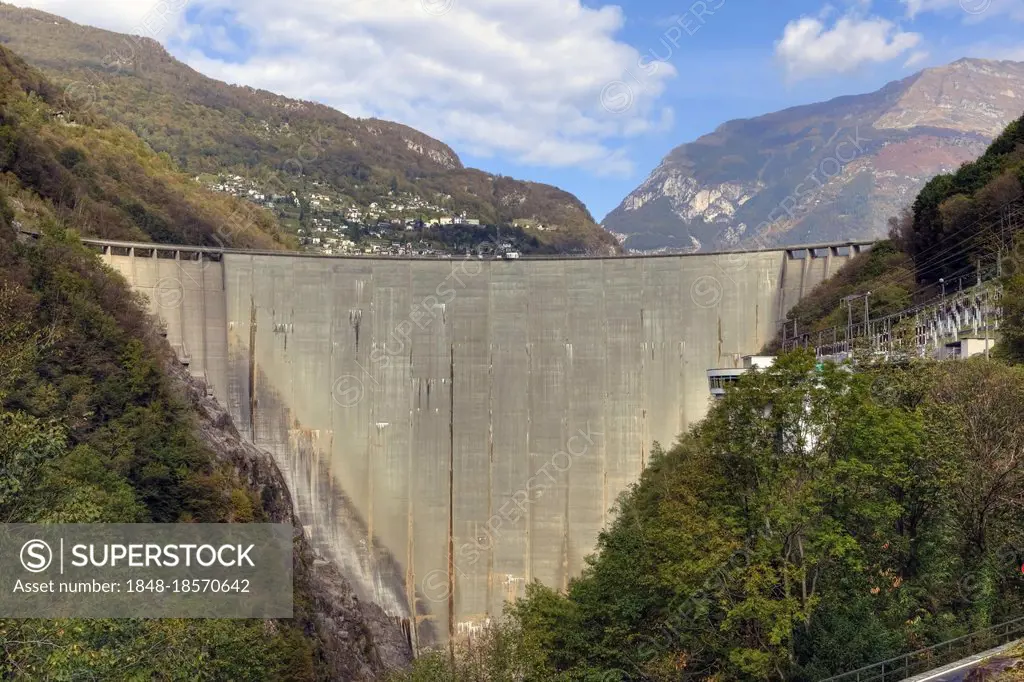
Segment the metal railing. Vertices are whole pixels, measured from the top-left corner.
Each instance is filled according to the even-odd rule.
[[[851,353],[856,346],[874,351],[909,352],[922,355],[942,343],[958,340],[960,333],[997,332],[1002,313],[997,302],[1002,288],[991,280],[1000,280],[1004,273],[1004,265],[1011,265],[1018,273],[1024,265],[1024,240],[1016,238],[1024,227],[1024,201],[1018,198],[1008,202],[986,215],[990,220],[967,238],[977,240],[986,234],[989,254],[977,259],[977,271],[968,266],[954,273],[947,282],[941,279],[943,295],[889,315],[854,324],[850,323],[818,331],[799,333],[796,319],[782,322],[782,349],[786,351],[798,348],[815,348],[819,357]],[[933,270],[946,259],[936,261],[933,255],[922,264],[924,271]],[[982,219],[957,231],[982,225]],[[946,295],[945,286],[954,287],[959,290]],[[976,285],[963,288],[964,283],[977,279]],[[993,257],[996,263],[987,267],[981,266]],[[907,324],[910,320],[910,330],[896,328]],[[866,294],[861,293],[849,298],[858,298]]]
[[[452,253],[429,255],[345,254],[326,254],[304,251],[244,249],[208,246],[111,240],[80,236],[81,243],[103,250],[108,248],[139,249],[147,251],[176,252],[204,257],[228,254],[281,256],[328,259],[353,259],[410,260],[414,261],[435,260],[444,261],[469,259],[478,260],[477,254]],[[848,253],[839,258],[852,257],[862,251],[867,251],[876,242],[865,240],[847,240],[826,243],[783,245],[761,248],[744,248],[732,250],[697,252],[598,254],[579,253],[575,254],[539,254],[525,255],[516,260],[536,260],[541,261],[564,260],[606,260],[674,258],[689,256],[733,257],[737,255],[782,252],[786,252],[788,259],[801,260],[796,254],[822,251],[828,249],[848,249]],[[18,238],[35,240],[42,235],[38,232],[21,229]]]
[[[998,331],[1002,316],[999,301],[1002,289],[993,272],[978,285],[927,301],[892,314],[870,320],[867,324],[862,322],[811,333],[804,333],[784,339],[782,349],[788,351],[797,348],[814,348],[819,357],[850,353],[859,347],[877,351],[908,351],[920,356],[946,342],[958,340],[960,334],[994,333]],[[908,329],[901,330],[908,323]]]
[[[823,679],[818,682],[896,682],[955,662],[1024,637],[1024,616],[922,649],[876,663],[843,674]]]

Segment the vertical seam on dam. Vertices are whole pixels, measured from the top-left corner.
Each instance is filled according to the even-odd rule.
[[[609,448],[605,447],[601,449],[601,480],[602,508],[601,530],[607,529],[608,513],[608,458]],[[609,347],[610,326],[606,322],[603,326],[604,347],[606,354],[606,365],[603,369],[605,375],[601,397],[601,412],[603,416],[608,414],[610,392],[608,386],[607,354]],[[605,289],[601,287],[601,312],[603,320],[607,320],[607,295]],[[602,280],[606,275],[604,268],[604,264],[602,261]]]
[[[641,346],[639,354],[639,390],[638,395],[640,412],[639,435],[639,453],[640,469],[637,473],[637,477],[642,472],[646,465],[645,460],[648,447],[647,440],[646,406],[647,404],[646,383],[644,379],[646,367],[646,337],[647,339],[644,305],[645,292],[643,284],[646,273],[643,269],[641,273],[640,298],[640,342]]]
[[[203,254],[199,254],[200,276],[200,302],[203,320],[208,319],[206,298],[207,294],[206,279],[206,268]],[[203,374],[204,381],[209,385],[209,364],[210,360],[209,347],[207,341],[207,324],[201,324],[201,341],[202,347],[201,351]]]
[[[450,383],[449,442],[449,475],[448,479],[449,489],[448,540],[448,630],[449,640],[453,639],[455,630],[455,611],[454,607],[455,587],[454,522],[454,426],[455,404],[455,346],[453,342],[450,347],[450,372],[449,379]]]
[[[527,327],[526,344],[527,366],[527,387],[528,405],[526,413],[526,450],[525,454],[527,461],[527,493],[529,502],[526,513],[526,538],[524,552],[525,581],[528,585],[532,581],[533,573],[533,530],[534,514],[533,493],[529,489],[529,482],[535,474],[532,447],[531,434],[533,415],[533,409],[530,403],[534,384],[533,361],[533,352],[529,322],[531,313],[532,301],[530,297],[529,275],[527,275],[526,321]]]
[[[254,296],[251,295],[250,322],[249,365],[249,375],[248,379],[249,395],[249,421],[251,441],[256,443],[256,419],[255,415],[257,403],[255,391],[256,377],[256,360],[255,351],[257,327],[257,319],[256,306]]]
[[[800,288],[798,300],[802,300],[805,294],[806,279],[812,252],[811,250],[807,250],[801,264],[801,269]]]
[[[721,365],[723,356],[724,344],[723,327],[720,313],[717,317],[717,364]]]
[[[687,387],[688,385],[686,367],[686,340],[682,339],[679,345],[679,365],[680,369],[679,382],[680,395],[687,395]],[[687,428],[687,408],[686,401],[681,401],[679,415],[680,419],[677,431],[679,433],[684,433]]]
[[[565,472],[564,484],[564,503],[563,508],[562,531],[561,582],[560,588],[564,591],[568,591],[570,556],[570,501],[572,459]],[[562,330],[562,345],[564,350],[565,374],[568,380],[569,391],[576,382],[574,361],[568,323]],[[568,442],[570,425],[572,418],[572,411],[568,403],[563,406],[562,419],[562,446],[565,450],[569,449]],[[568,278],[563,276],[562,281],[562,294],[567,306],[571,305],[569,292],[570,288]]]
[[[755,304],[755,345],[759,346],[763,345],[760,335],[760,316],[759,312],[760,306],[759,304]]]
[[[494,451],[493,394],[494,378],[493,367],[494,363],[493,352],[493,343],[488,343],[488,451],[487,455],[488,477],[487,500],[487,519],[485,532],[491,534],[491,521],[494,517]],[[495,552],[495,541],[494,537],[488,537],[488,555],[486,601],[486,613],[489,617],[492,603],[494,574]],[[488,327],[493,326],[493,297],[488,296]]]
[[[783,251],[782,258],[781,272],[779,276],[778,295],[778,301],[777,320],[781,321],[785,321],[785,314],[787,310],[786,303],[786,296],[785,285],[787,280],[787,276],[789,268],[789,251]]]
[[[415,451],[413,434],[415,433],[415,412],[419,409],[417,401],[410,396],[408,419],[408,431],[410,435],[406,453],[407,459],[405,479],[407,506],[406,532],[407,536],[406,555],[405,595],[410,617],[415,625],[417,617],[415,567],[415,495]],[[410,339],[409,360],[409,382],[415,382],[416,371],[414,367],[413,344]],[[412,270],[410,267],[406,274],[406,286],[409,291],[413,291],[414,279]],[[359,326],[357,322],[354,327],[356,348],[358,354]],[[412,648],[412,638],[410,634],[409,641]],[[352,320],[352,313],[350,309],[350,325]],[[418,645],[412,650],[417,652]]]
[[[178,276],[172,279],[177,283],[179,305],[178,326],[178,331],[181,347],[185,357],[191,361],[190,353],[186,339],[188,338],[186,330],[186,316],[181,314],[185,299],[184,285],[182,276],[185,271],[181,263],[181,251],[175,250],[175,258],[176,272]]]

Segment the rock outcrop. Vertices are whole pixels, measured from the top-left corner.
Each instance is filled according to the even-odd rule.
[[[294,562],[296,599],[308,599],[311,619],[309,636],[315,638],[319,666],[333,681],[352,682],[381,679],[388,671],[402,668],[411,664],[412,652],[408,630],[385,614],[379,606],[359,599],[349,582],[333,564],[316,555],[295,515],[291,496],[271,455],[259,449],[241,437],[229,414],[209,393],[205,384],[190,375],[182,366],[173,361],[166,364],[173,381],[180,386],[197,416],[196,431],[202,440],[216,455],[219,461],[232,467],[251,488],[260,492],[265,513],[273,523],[293,523],[295,536]]]
[[[836,98],[827,102],[797,107],[752,119],[727,122],[712,133],[672,150],[646,180],[603,220],[603,227],[623,238],[627,249],[650,251],[677,249],[694,251],[757,245],[762,246],[872,238],[886,234],[888,218],[910,203],[927,180],[977,158],[996,135],[1024,111],[1024,63],[965,59],[944,67],[928,69],[869,94]]]

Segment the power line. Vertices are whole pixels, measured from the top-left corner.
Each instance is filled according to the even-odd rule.
[[[882,285],[892,283],[905,274],[914,274],[918,275],[934,270],[941,263],[946,263],[959,258],[960,254],[955,252],[959,247],[970,241],[975,240],[987,231],[993,231],[996,226],[993,222],[988,222],[978,231],[970,234],[951,245],[949,239],[971,228],[976,227],[994,216],[999,215],[1001,228],[1004,216],[1003,210],[1013,207],[1017,209],[1014,214],[1020,210],[1021,199],[1016,199],[1005,202],[997,207],[990,210],[972,222],[958,228],[946,236],[943,240],[912,255],[914,261],[913,270],[906,266],[898,268],[888,275],[884,275],[881,280]],[[922,255],[931,254],[923,260]],[[930,253],[936,249],[941,249],[936,253]],[[945,254],[949,256],[939,258]]]
[[[978,226],[998,213],[1000,218],[999,225],[1001,231],[1005,232],[1007,218],[1006,209],[1013,208],[1010,216],[1016,215],[1021,209],[1021,199],[1016,199],[1006,202],[984,214],[972,222],[962,226],[949,234],[943,242],[939,242],[913,255],[914,263],[910,266],[898,267],[870,283],[876,289],[896,283],[902,277],[912,275],[917,279],[965,256],[959,249],[968,242],[977,240],[988,231],[993,231],[996,226],[994,222],[988,222],[982,228],[951,244],[948,238],[958,235],[971,228]],[[951,280],[961,272],[970,269],[970,265],[954,272]],[[797,320],[794,319],[794,340],[797,336]],[[784,343],[785,341],[785,331],[788,321],[783,321]],[[929,257],[922,261],[920,256],[930,253]],[[1001,263],[997,254],[997,272]],[[1002,245],[999,250],[988,255],[1001,253]]]

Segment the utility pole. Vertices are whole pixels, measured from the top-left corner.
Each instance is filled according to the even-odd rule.
[[[864,309],[864,336],[869,337],[869,332],[868,328],[870,319],[869,300],[870,292],[863,294],[856,294],[845,297],[841,300],[847,305],[848,311],[848,317],[847,340],[852,340],[854,323],[853,322],[852,303],[857,300],[863,298],[865,306]]]
[[[986,301],[984,309],[984,317],[985,339],[985,359],[990,360],[989,328],[988,326],[989,322],[989,313],[987,301]]]
[[[852,302],[853,296],[849,296],[842,299],[846,303],[848,310],[848,326],[846,332],[846,352],[852,352],[852,329],[853,325],[852,312]]]
[[[990,360],[989,325],[989,297],[984,294],[985,293],[981,291],[983,316],[983,324],[985,336],[985,359]]]
[[[865,308],[864,313],[865,337],[871,340],[870,325],[869,298],[872,292],[868,291],[864,296],[864,306]]]
[[[999,258],[997,268],[997,274],[1001,279],[1002,275],[1002,254],[1004,247],[1012,251],[1011,247],[1012,245],[1007,242],[1006,235],[1009,219],[1009,210],[1005,205],[1000,212],[1000,229],[999,252]]]

